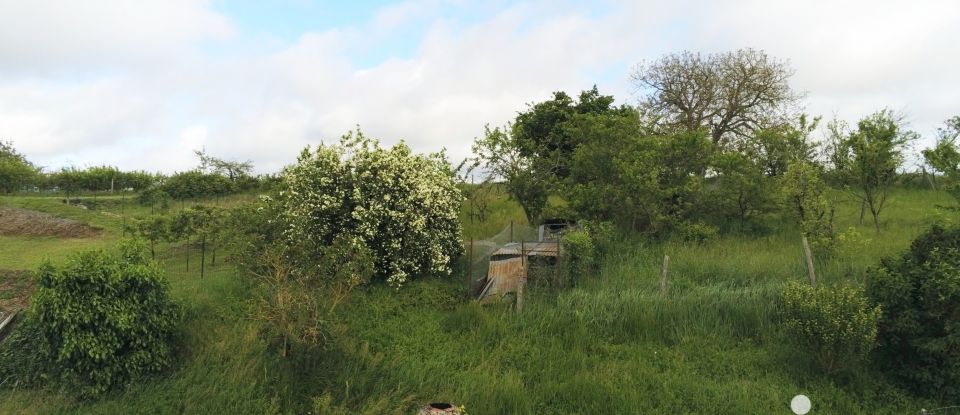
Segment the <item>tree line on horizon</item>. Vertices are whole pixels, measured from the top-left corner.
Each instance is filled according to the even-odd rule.
[[[839,120],[827,121],[823,140],[812,138],[823,119],[801,112],[803,95],[793,90],[788,82],[794,72],[786,62],[751,48],[717,54],[675,53],[637,65],[629,76],[641,97],[636,105],[614,105],[615,97],[601,94],[595,86],[574,97],[560,90],[549,100],[530,104],[507,125],[489,128],[473,145],[474,156],[465,163],[466,169],[486,172],[485,183],[502,182],[510,196],[520,204],[530,224],[551,216],[610,222],[624,230],[655,236],[675,235],[694,240],[707,239],[725,229],[752,232],[771,227],[771,218],[790,217],[819,247],[829,247],[833,240],[834,188],[853,198],[861,205],[860,222],[869,217],[878,232],[892,186],[906,178],[901,173],[909,147],[920,135],[906,128],[903,116],[885,108],[864,116],[853,126]],[[921,153],[933,173],[926,178],[934,188],[938,176],[945,182],[941,187],[960,197],[955,184],[960,168],[960,153],[955,142],[960,130],[960,117],[953,117],[940,129],[936,146]],[[565,204],[548,204],[550,195],[560,195]],[[482,186],[467,197],[483,198]]]

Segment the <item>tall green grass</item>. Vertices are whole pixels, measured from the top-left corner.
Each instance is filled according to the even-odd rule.
[[[670,241],[654,243],[626,238],[594,275],[565,290],[532,285],[520,315],[507,304],[481,306],[464,298],[464,277],[417,280],[398,290],[384,285],[361,286],[342,309],[335,335],[323,349],[281,359],[249,316],[250,285],[228,265],[220,265],[200,280],[195,254],[188,273],[181,249],[163,249],[163,260],[175,299],[187,308],[180,364],[168,373],[96,402],[73,402],[54,390],[0,392],[0,413],[328,413],[409,414],[417,405],[432,401],[448,401],[465,405],[470,414],[688,413],[789,413],[789,400],[800,392],[811,397],[816,413],[914,413],[943,403],[919,401],[892,386],[870,366],[838,378],[826,378],[808,367],[801,353],[788,345],[779,329],[778,297],[785,281],[807,279],[797,228],[785,222],[764,235],[728,235],[702,245]],[[947,195],[922,190],[898,189],[881,217],[883,231],[877,235],[869,222],[858,224],[858,204],[842,198],[836,214],[837,230],[854,229],[859,236],[842,243],[834,255],[816,258],[817,277],[824,285],[861,281],[864,269],[875,265],[881,256],[897,254],[930,223],[954,220],[952,213],[936,210],[933,205],[953,203]],[[499,207],[488,223],[468,225],[466,233],[485,237],[500,231],[520,210],[514,203],[498,198]],[[664,296],[658,291],[662,255],[670,255],[669,288]],[[35,247],[57,256],[71,249],[44,242]]]

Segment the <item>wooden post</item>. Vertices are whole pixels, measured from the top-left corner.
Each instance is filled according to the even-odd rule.
[[[807,268],[810,281],[812,286],[816,288],[816,277],[815,273],[813,260],[812,255],[806,235],[804,235],[802,239],[803,248],[806,260]]]
[[[3,329],[15,318],[19,311],[20,310],[15,310],[5,317],[1,323],[0,321],[0,333],[2,333]]]
[[[928,183],[930,184],[933,191],[937,191],[936,185],[932,177],[928,175],[926,170],[924,166],[922,169],[924,178],[927,179]]]
[[[475,292],[473,284],[474,284],[474,279],[472,275],[474,242],[474,240],[471,236],[468,257],[468,262],[467,266],[468,268],[467,272],[469,292],[469,296],[473,296]]]
[[[665,254],[663,260],[661,272],[660,285],[660,294],[665,296],[667,292],[668,276],[669,256]]]
[[[206,241],[206,237],[205,233],[202,237],[201,246],[201,265],[200,276],[202,280],[204,276],[205,262],[205,255]]]
[[[524,244],[524,242],[521,238],[520,244],[521,264],[521,265],[525,267],[525,262],[526,258]]]
[[[555,270],[554,275],[555,285],[560,283],[561,259],[561,245],[558,239],[556,242],[556,249],[557,253],[555,262],[554,267]]]
[[[125,236],[126,224],[126,220],[124,211],[125,203],[125,194],[122,193],[122,188],[121,190],[121,209],[122,223],[123,221],[122,228],[122,237]]]
[[[523,299],[524,287],[526,283],[526,278],[523,278],[517,288],[516,299],[516,311],[519,315],[522,311],[523,307]]]

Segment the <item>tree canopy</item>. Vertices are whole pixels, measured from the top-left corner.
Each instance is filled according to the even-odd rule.
[[[8,142],[0,141],[0,192],[9,193],[18,191],[23,189],[27,186],[34,184],[39,178],[40,169],[26,159],[26,157],[16,151],[12,142]]]
[[[735,51],[713,54],[703,54],[686,51],[666,55],[656,60],[637,65],[630,77],[643,97],[639,108],[654,125],[667,130],[693,131],[705,128],[715,145],[727,145],[751,135],[755,130],[780,124],[792,118],[793,107],[801,95],[793,91],[788,82],[793,71],[786,62],[769,56],[761,50],[743,49]]]

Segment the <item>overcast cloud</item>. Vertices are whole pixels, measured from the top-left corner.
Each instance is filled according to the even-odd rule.
[[[556,89],[575,93],[596,83],[602,92],[633,103],[628,75],[635,63],[679,50],[715,52],[754,46],[789,61],[796,72],[791,85],[807,94],[807,112],[851,121],[885,106],[906,114],[912,128],[931,140],[937,126],[947,117],[960,114],[960,44],[960,3],[949,1],[773,1],[600,3],[588,6],[573,2],[472,3],[463,1],[415,0],[364,11],[364,19],[310,28],[291,38],[238,23],[247,16],[229,15],[218,2],[180,0],[0,1],[0,140],[10,140],[32,160],[48,167],[112,164],[122,168],[170,172],[195,166],[192,150],[202,148],[226,158],[253,159],[259,172],[275,171],[292,161],[303,146],[333,140],[356,125],[388,144],[404,139],[417,151],[435,151],[446,147],[454,160],[466,156],[473,138],[482,133],[484,124],[500,125],[510,120],[526,103],[545,99]]]

